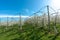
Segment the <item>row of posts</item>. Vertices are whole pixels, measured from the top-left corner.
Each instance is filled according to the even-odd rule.
[[[48,17],[48,32],[50,32],[50,26],[51,28],[50,23],[50,14],[49,9],[49,5],[47,5],[47,9]],[[55,19],[54,26],[53,27],[56,35],[58,32],[58,31],[56,27],[57,15],[59,13],[54,13],[56,14]],[[42,23],[43,25],[41,26],[44,26],[44,18],[42,18]],[[38,16],[37,19],[37,20],[34,21],[37,21],[36,25],[38,23]],[[36,14],[38,13],[35,13],[35,16],[37,16]]]
[[[48,31],[50,32],[50,15],[49,10],[49,6],[47,6],[47,10],[48,16],[48,28],[49,30]],[[22,20],[21,13],[19,18],[20,20],[19,27],[22,31],[22,21],[21,23]],[[56,24],[57,16],[56,14],[55,19],[54,26],[55,24],[54,29],[54,30],[57,34],[58,32],[56,28]],[[7,19],[7,28],[9,23],[8,22],[8,16]],[[37,19],[38,21],[38,16],[36,21],[38,22]],[[44,19],[43,17],[43,21],[44,23]],[[0,19],[0,23],[1,25],[1,21]],[[35,15],[36,15],[36,14],[35,13]],[[37,26],[37,25],[36,24],[36,26]]]

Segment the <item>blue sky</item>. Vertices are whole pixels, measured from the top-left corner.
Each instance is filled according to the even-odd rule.
[[[20,0],[19,3],[19,7],[22,14],[23,15],[31,15],[35,12],[39,10],[40,8],[44,6],[49,5],[49,2],[51,1],[47,0]]]
[[[18,15],[20,13],[23,15],[30,15],[37,11],[42,7],[48,4],[50,1],[46,0],[0,0],[0,15]]]
[[[58,8],[56,9],[60,8],[60,5],[57,4],[60,4],[60,1],[58,0],[0,0],[0,16],[18,16],[16,15],[22,14],[23,17],[26,17],[31,15],[36,12],[41,8],[47,5],[48,5],[54,8],[54,9]]]
[[[5,16],[3,17],[10,16],[15,15],[15,16],[21,13],[24,18],[31,15],[35,12],[37,11],[42,7],[48,4],[50,1],[46,0],[0,0],[0,16]],[[5,21],[7,19],[5,18],[1,18],[1,20]]]
[[[12,15],[17,12],[18,12],[19,8],[18,9],[19,4],[18,6],[18,1],[16,0],[0,0],[0,15],[10,15],[11,14]]]

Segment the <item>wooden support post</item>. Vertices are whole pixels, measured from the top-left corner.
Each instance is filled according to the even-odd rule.
[[[49,6],[47,4],[47,8],[48,18],[48,30],[50,33],[50,17],[49,10]]]
[[[20,30],[22,30],[22,22],[21,13],[20,16]]]
[[[6,29],[7,29],[9,25],[8,20],[8,16],[7,19],[7,24]]]
[[[1,25],[1,17],[0,19],[0,27]]]

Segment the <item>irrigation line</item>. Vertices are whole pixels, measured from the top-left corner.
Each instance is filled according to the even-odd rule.
[[[46,8],[46,6],[43,7],[39,10],[36,12],[32,14],[35,14],[41,12],[41,10]]]
[[[55,12],[57,11],[55,10],[51,7],[49,5],[49,8],[53,10]]]

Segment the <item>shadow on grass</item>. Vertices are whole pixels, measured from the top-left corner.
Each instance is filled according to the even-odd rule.
[[[37,29],[37,28],[33,31],[30,32],[32,33],[26,34],[27,38],[30,36],[30,39],[33,40],[41,40],[41,36],[42,37],[48,34],[48,32],[46,32],[42,35],[39,37],[34,33],[37,32],[38,33],[43,31],[43,32],[48,30],[43,29],[43,27],[40,27],[40,28]],[[21,38],[21,35],[19,38],[11,39],[14,40],[24,40],[25,37]],[[22,36],[23,36],[23,35],[22,34]]]
[[[12,29],[7,30],[0,33],[0,35],[4,34],[8,32],[13,31],[13,27]]]
[[[10,34],[5,37],[13,36],[14,35],[19,33],[17,32]]]
[[[20,38],[16,38],[14,39],[10,39],[13,40],[20,40]]]
[[[55,40],[57,37],[58,35],[59,37],[60,33],[56,34],[51,40]]]
[[[48,34],[46,33],[43,35],[39,37],[38,37],[34,35],[31,37],[30,36],[30,40],[41,40],[41,37],[44,37],[42,36],[46,35]],[[11,40],[24,40],[24,38],[19,38],[21,37],[13,39]]]
[[[47,37],[52,39],[50,40],[56,40],[56,39],[58,35],[59,37],[60,33],[56,33],[58,34],[55,34],[55,36],[51,36]]]

